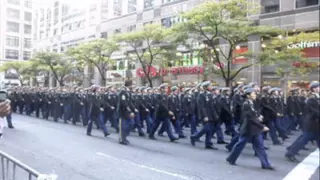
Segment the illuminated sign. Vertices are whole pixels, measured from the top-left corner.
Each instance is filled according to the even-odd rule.
[[[304,41],[299,42],[301,43],[289,44],[288,47],[290,49],[297,48],[301,49],[310,48],[320,47],[320,41],[308,41],[310,42]]]
[[[149,67],[149,71],[147,70],[148,71],[150,76],[152,77],[159,76],[165,76],[169,74],[170,73],[175,75],[182,74],[201,74],[204,72],[204,68],[201,66],[196,66],[194,67],[182,67],[164,68],[157,69],[154,67]],[[136,71],[136,75],[139,77],[144,77],[145,75],[143,68],[138,68]]]

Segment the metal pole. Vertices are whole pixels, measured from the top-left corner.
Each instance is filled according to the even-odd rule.
[[[16,173],[15,175],[16,171],[16,166],[17,165],[13,164],[13,170],[12,174],[13,172],[12,180],[15,180],[15,177]]]
[[[6,178],[9,178],[9,159],[7,159],[6,164]]]
[[[2,179],[5,180],[5,172],[4,161],[4,157],[1,157],[1,161],[2,171]]]

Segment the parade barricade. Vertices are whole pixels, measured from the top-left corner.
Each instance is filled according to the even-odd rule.
[[[56,180],[58,176],[54,175],[48,175],[42,174],[23,163],[15,158],[2,151],[0,151],[1,165],[0,170],[1,174],[1,180],[15,180],[23,178],[23,179],[34,180]],[[19,173],[19,178],[18,176]],[[20,176],[22,175],[23,177]]]

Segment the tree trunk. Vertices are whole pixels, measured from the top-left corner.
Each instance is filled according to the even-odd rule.
[[[62,80],[57,81],[59,82],[59,86],[62,87],[64,86],[64,81]]]
[[[228,78],[226,79],[225,80],[225,87],[230,87],[231,83],[232,80]]]
[[[147,79],[150,87],[153,88],[153,84],[152,79],[148,76],[146,76]]]
[[[105,78],[101,78],[101,86],[106,86],[106,82],[107,80]]]
[[[49,87],[49,76],[47,75],[46,74],[44,78],[44,82],[43,86],[45,87]]]

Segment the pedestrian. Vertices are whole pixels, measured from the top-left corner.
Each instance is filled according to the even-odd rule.
[[[240,136],[238,141],[233,148],[230,154],[226,159],[228,163],[232,165],[236,165],[236,161],[243,150],[247,142],[252,142],[253,148],[261,162],[261,169],[273,170],[274,168],[270,164],[268,160],[266,152],[264,148],[262,132],[270,130],[262,124],[262,116],[259,116],[258,112],[254,107],[254,102],[256,98],[256,93],[253,88],[249,88],[244,91],[246,99],[242,107],[242,112],[243,112],[242,116],[243,122],[240,128]]]
[[[0,137],[2,137],[4,124],[4,117],[5,117],[9,114],[11,113],[10,101],[6,100],[0,103]]]

